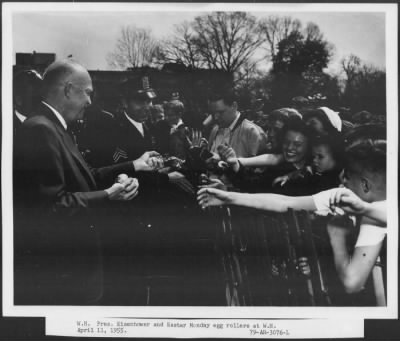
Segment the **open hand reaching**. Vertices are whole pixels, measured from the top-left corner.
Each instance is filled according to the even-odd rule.
[[[199,204],[203,209],[207,207],[214,206],[228,205],[231,201],[231,197],[230,192],[224,191],[214,188],[202,188],[198,191],[197,195],[197,199]]]

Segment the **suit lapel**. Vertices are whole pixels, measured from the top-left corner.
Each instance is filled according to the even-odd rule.
[[[96,183],[94,178],[93,177],[91,172],[82,156],[77,147],[73,141],[71,136],[62,128],[62,130],[58,126],[58,130],[60,130],[60,134],[66,146],[71,153],[74,159],[82,174],[86,179],[92,189],[96,189]]]
[[[41,107],[42,107],[39,113],[47,118],[54,123],[59,134],[66,148],[70,153],[73,157],[76,163],[82,174],[86,179],[89,185],[92,189],[96,189],[96,184],[95,180],[92,175],[90,170],[87,165],[77,147],[72,139],[72,138],[64,128],[61,123],[51,110],[42,104]]]

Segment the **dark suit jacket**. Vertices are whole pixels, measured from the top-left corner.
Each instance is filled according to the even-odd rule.
[[[112,152],[107,158],[103,158],[103,160],[108,160],[110,164],[118,164],[131,160],[137,159],[147,151],[153,150],[152,136],[145,124],[143,125],[144,131],[144,136],[138,130],[127,118],[124,114],[114,119],[114,124],[110,125],[108,139],[104,136],[110,145],[113,145]],[[143,198],[144,195],[154,196],[154,191],[158,191],[161,186],[165,186],[168,182],[168,177],[166,174],[138,172],[136,175],[139,180],[140,186],[140,196],[139,200]],[[111,150],[110,148],[103,150],[104,154]],[[103,137],[97,137],[100,139]]]
[[[14,230],[15,246],[15,304],[92,304],[101,296],[102,282],[101,251],[96,223],[96,218],[102,205],[108,200],[106,192],[98,189],[98,185],[110,187],[118,173],[134,174],[133,164],[129,162],[98,169],[90,169],[83,159],[72,139],[56,117],[46,106],[42,105],[36,115],[26,120],[17,135],[14,152],[14,212],[15,226]]]
[[[125,114],[118,115],[106,114],[99,109],[95,112],[89,111],[86,116],[86,127],[82,134],[80,141],[89,151],[89,162],[95,166],[101,166],[124,162],[128,160],[134,160],[140,157],[144,152],[153,150],[152,138],[150,132],[144,124],[144,136],[142,136],[135,126],[126,118]]]
[[[103,167],[114,163],[112,157],[115,147],[112,143],[113,137],[111,134],[112,128],[115,124],[115,115],[103,110],[96,106],[90,106],[85,112],[85,123],[84,127],[77,136],[77,138],[79,149],[85,151],[85,159],[92,167]]]

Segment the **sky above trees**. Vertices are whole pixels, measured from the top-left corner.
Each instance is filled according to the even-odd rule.
[[[135,24],[137,27],[150,28],[157,38],[167,38],[173,31],[174,25],[179,24],[186,20],[192,20],[203,12],[144,12],[140,13],[132,12],[119,12],[97,13],[93,11],[68,13],[64,11],[48,13],[44,12],[14,13],[13,18],[13,56],[17,52],[54,52],[59,57],[65,57],[71,54],[78,59],[90,69],[106,70],[111,68],[107,62],[107,55],[113,50],[123,25]],[[385,68],[385,17],[383,13],[354,13],[280,12],[254,12],[248,11],[259,19],[271,15],[290,16],[301,21],[304,26],[310,21],[318,25],[326,40],[334,45],[334,53],[328,68],[334,72],[340,69],[340,60],[347,55],[353,54],[359,57],[364,61],[381,68]],[[269,64],[266,62],[263,67],[267,68]]]

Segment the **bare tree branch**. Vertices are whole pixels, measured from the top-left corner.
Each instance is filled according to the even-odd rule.
[[[257,48],[261,45],[262,41],[260,36],[260,32],[255,18],[247,13],[243,12],[215,12],[211,14],[195,17],[193,24],[193,29],[196,34],[195,41],[197,45],[199,53],[208,66],[234,73],[238,71],[241,66],[252,57]]]
[[[265,40],[267,44],[266,49],[268,52],[268,56],[270,59],[274,58],[277,52],[278,46],[281,41],[288,38],[289,35],[293,32],[299,32],[301,29],[301,24],[299,20],[293,19],[289,16],[281,17],[272,15],[260,21],[260,27]]]
[[[113,52],[108,55],[107,58],[109,65],[117,69],[126,69],[130,67],[140,67],[154,64],[158,58],[160,53],[160,42],[154,38],[150,29],[139,28],[133,25],[121,27],[121,31],[120,36],[117,41]]]

